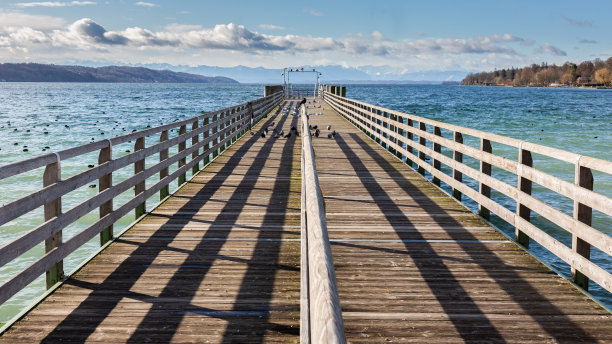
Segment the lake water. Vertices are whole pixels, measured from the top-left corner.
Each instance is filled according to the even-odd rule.
[[[204,111],[210,111],[263,96],[263,85],[145,84],[4,83],[0,84],[0,165],[114,136],[195,116]],[[436,85],[348,85],[346,96],[420,116],[525,140],[607,160],[612,160],[612,90],[472,87]],[[25,174],[0,181],[0,205],[9,202],[41,187],[42,168]],[[0,322],[5,322],[44,291],[44,275],[0,307]],[[0,244],[4,244],[42,222],[42,208],[0,227]],[[534,155],[534,166],[573,183],[573,166]],[[0,282],[15,273],[44,253],[44,247],[39,245],[6,266],[0,268]],[[98,238],[94,239],[65,260],[65,271],[70,272],[99,247]],[[97,163],[97,154],[91,154],[83,158],[62,161],[62,173],[66,176],[86,170],[88,165]],[[570,214],[574,204],[534,185],[534,195]],[[70,208],[77,201],[93,196],[98,190],[86,186],[68,194],[62,201],[64,210]],[[539,257],[562,273],[569,274],[569,268],[536,244],[529,248]],[[535,215],[533,220],[566,244],[571,243],[571,236]],[[97,218],[97,212],[92,212],[64,231],[64,239],[69,238]],[[595,191],[612,196],[612,181],[610,177],[595,173]],[[593,226],[612,236],[612,221],[595,212]],[[595,298],[612,308],[612,295],[595,285],[591,291]],[[612,269],[612,260],[594,249],[592,255],[595,262],[608,270]],[[494,145],[494,153],[516,159],[516,150]],[[116,223],[115,232],[119,232],[134,220],[132,213]],[[112,176],[114,184],[127,178],[133,171],[129,167]],[[516,178],[495,169],[493,175],[515,186]],[[508,234],[513,230],[494,217],[491,221]],[[134,147],[114,147],[113,156],[117,157]],[[494,193],[494,198],[512,208],[512,202]],[[117,198],[120,203],[131,198],[129,191]],[[478,146],[478,142],[466,137],[466,144]],[[475,209],[473,202],[465,201],[468,207]],[[477,163],[466,158],[466,162],[476,167]]]

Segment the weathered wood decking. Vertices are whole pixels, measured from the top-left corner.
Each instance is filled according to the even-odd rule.
[[[173,196],[93,260],[0,338],[2,343],[64,342],[198,343],[209,342],[295,342],[299,341],[300,237],[300,138],[262,138],[256,134],[240,140]],[[320,184],[324,198],[347,339],[353,342],[612,342],[612,315],[538,262],[435,187],[325,106],[324,115],[311,117],[311,124],[322,128],[321,137],[313,139]],[[291,126],[299,127],[296,116],[276,116],[263,120],[288,133]],[[327,139],[327,124],[339,133],[334,139]]]

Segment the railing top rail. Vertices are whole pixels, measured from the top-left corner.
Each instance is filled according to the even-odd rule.
[[[410,114],[374,105],[350,98],[341,97],[329,92],[324,91],[326,96],[332,97],[344,102],[350,102],[372,108],[390,114],[407,118],[425,124],[476,137],[499,143],[517,148],[521,148],[539,154],[543,155],[572,164],[576,164],[579,160],[581,166],[607,173],[612,175],[612,161],[605,160],[578,154],[563,150],[501,135],[441,122]]]
[[[310,331],[308,339],[301,342],[320,343],[346,343],[340,303],[337,288],[330,243],[328,237],[323,197],[319,185],[308,119],[305,105],[299,109],[302,120],[302,151],[303,169],[302,174],[304,190],[302,192],[305,198],[304,202],[306,206],[306,218],[303,222],[304,227],[302,231],[306,230],[307,247],[308,283],[308,299],[310,315],[309,319]]]

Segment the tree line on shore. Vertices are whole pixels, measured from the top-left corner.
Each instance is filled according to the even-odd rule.
[[[595,87],[597,86],[612,87],[612,56],[605,61],[599,58],[592,61],[584,61],[579,64],[567,62],[560,66],[554,64],[550,65],[543,63],[541,65],[535,64],[522,68],[516,68],[496,70],[492,72],[471,73],[464,78],[461,83],[463,85],[483,85],[506,86],[587,86]]]

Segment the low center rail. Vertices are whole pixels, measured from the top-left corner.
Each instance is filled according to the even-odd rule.
[[[169,184],[175,180],[181,185],[186,182],[186,172],[192,168],[192,174],[199,172],[201,160],[207,165],[211,156],[215,157],[248,131],[251,126],[282,101],[284,95],[282,91],[269,96],[188,119],[76,147],[18,162],[0,167],[0,181],[44,166],[43,188],[6,204],[0,207],[0,226],[43,206],[45,222],[31,229],[0,247],[0,267],[9,263],[39,244],[45,242],[45,253],[16,274],[7,278],[0,286],[0,305],[6,301],[46,271],[47,289],[52,288],[64,278],[63,259],[100,233],[101,247],[113,238],[113,224],[131,211],[135,211],[135,219],[145,215],[145,201],[159,191],[162,200],[169,195]],[[65,179],[61,178],[61,160],[82,156],[99,150],[98,165]],[[83,200],[69,209],[62,210],[62,196],[97,180],[99,185],[99,192],[93,197]],[[96,209],[99,209],[99,219],[65,241],[62,240],[62,230]],[[112,153],[113,146],[130,142],[135,139],[134,152],[113,159]],[[113,172],[134,164],[134,175],[114,185],[112,181]],[[134,187],[134,197],[114,210],[113,199]],[[145,137],[159,133],[159,142],[146,148]],[[151,158],[159,153],[159,162],[147,168],[145,164],[145,158]],[[147,189],[146,180],[158,174],[160,179]],[[178,136],[169,139],[169,131],[178,129]],[[169,157],[169,149],[177,146],[177,153]],[[168,169],[178,162],[178,168],[170,174]],[[190,138],[191,145],[186,147]]]
[[[327,230],[324,201],[319,185],[306,106],[302,105],[300,109],[302,140],[302,151],[301,158],[302,174],[301,249],[301,343],[346,343],[342,316],[335,275],[330,243]]]

